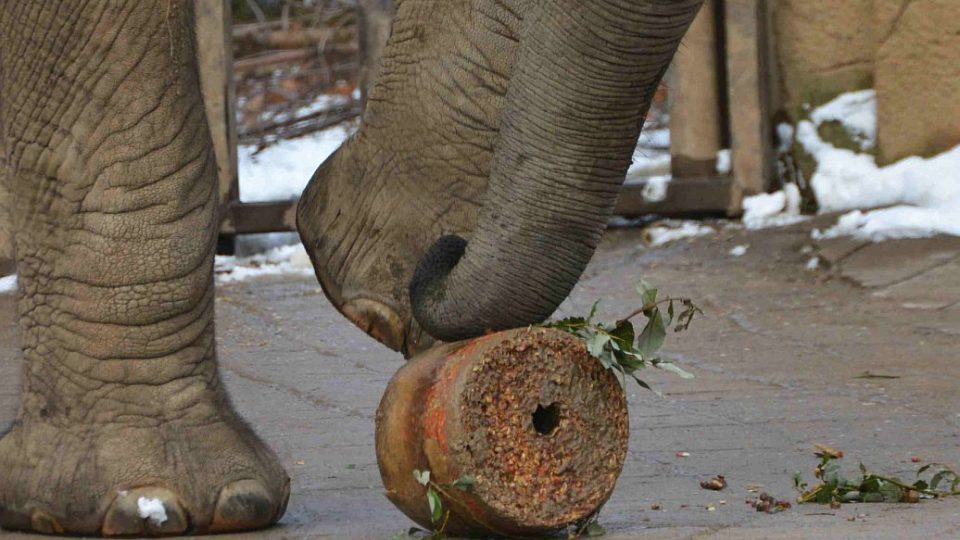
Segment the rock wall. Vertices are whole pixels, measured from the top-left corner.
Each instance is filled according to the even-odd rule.
[[[960,1],[951,0],[768,0],[772,25],[775,100],[782,120],[794,123],[805,117],[807,107],[816,107],[844,92],[868,88],[876,88],[878,103],[878,145],[876,151],[880,164],[887,164],[911,155],[931,156],[960,144],[960,64]]]
[[[803,117],[805,105],[817,106],[848,90],[870,88],[873,83],[873,32],[870,14],[873,0],[773,0],[770,2],[775,63],[780,79],[780,105],[791,121],[795,122]]]
[[[960,144],[960,28],[960,2],[956,0],[875,0],[878,22],[876,26],[875,86],[878,94],[878,158],[883,163],[890,163],[911,155],[932,156]]]

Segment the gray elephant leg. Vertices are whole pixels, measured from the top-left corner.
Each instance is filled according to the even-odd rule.
[[[0,133],[9,179],[21,288],[18,302],[24,359],[21,406],[14,427],[0,441],[0,526],[50,533],[132,536],[237,530],[268,526],[283,514],[290,483],[276,457],[233,411],[217,372],[213,318],[212,252],[217,233],[215,163],[199,91],[192,24],[192,1],[40,0],[0,3]]]

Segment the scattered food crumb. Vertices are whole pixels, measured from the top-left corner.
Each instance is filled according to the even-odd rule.
[[[701,488],[708,490],[720,491],[727,487],[727,483],[723,475],[718,475],[709,480],[700,482]]]
[[[759,512],[770,513],[778,513],[790,509],[792,505],[789,501],[777,499],[764,492],[760,494],[758,498],[748,498],[746,502],[749,504]]]
[[[919,463],[923,460],[919,457],[917,456],[912,456],[911,458],[911,462],[915,463]]]
[[[658,511],[662,509],[662,508],[661,504],[657,503],[656,503],[651,506],[651,510]]]
[[[690,457],[690,453],[685,451],[678,451],[675,455],[680,458],[685,458]]]
[[[820,443],[815,443],[815,452],[814,452],[817,457],[828,457],[832,459],[838,459],[843,458],[844,455],[843,451]]]
[[[713,512],[716,511],[716,508],[714,504],[711,503],[706,506],[706,510],[709,512]]]

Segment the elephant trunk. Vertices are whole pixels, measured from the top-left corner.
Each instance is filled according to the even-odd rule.
[[[506,100],[486,199],[475,231],[469,242],[454,236],[443,237],[434,244],[421,261],[409,287],[413,312],[420,325],[434,337],[448,341],[472,337],[483,333],[540,322],[550,316],[575,285],[598,244],[617,198],[654,91],[703,0],[540,0],[523,21],[520,46]]]

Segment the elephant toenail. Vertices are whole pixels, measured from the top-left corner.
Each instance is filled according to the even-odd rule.
[[[290,482],[290,478],[288,476],[285,481],[282,496],[281,503],[273,520],[274,523],[278,522],[283,516],[286,512],[289,501],[291,490]]]
[[[210,528],[210,532],[221,532],[239,530],[246,530],[265,527],[273,523],[277,517],[277,509],[280,505],[273,498],[261,482],[254,480],[241,480],[228,485],[221,491]]]
[[[35,509],[31,516],[31,528],[32,530],[42,534],[62,534],[66,531],[55,519],[44,512]]]
[[[119,492],[103,520],[102,531],[103,536],[153,536],[182,534],[189,528],[189,521],[177,497],[171,491],[161,488],[138,488]]]
[[[341,312],[357,326],[370,335],[391,349],[399,351],[403,347],[405,328],[403,322],[395,310],[380,302],[362,298],[358,298],[346,302],[341,308]]]

